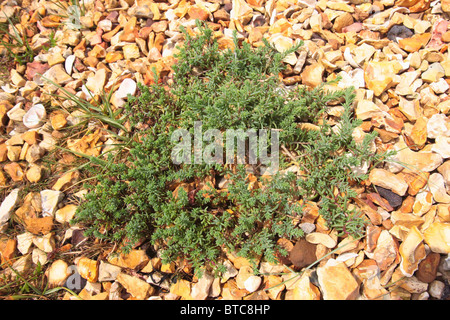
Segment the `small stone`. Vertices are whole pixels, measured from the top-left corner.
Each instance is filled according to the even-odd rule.
[[[408,138],[405,139],[411,150],[417,151],[423,148],[424,147],[427,140],[427,125],[428,119],[425,117],[419,117],[411,130],[411,133],[404,135]]]
[[[188,281],[183,279],[179,279],[177,282],[172,284],[170,288],[170,293],[180,296],[185,299],[191,299],[191,283]]]
[[[136,44],[128,44],[124,46],[123,47],[123,54],[125,59],[127,60],[131,60],[136,59],[140,57],[140,53],[139,48]]]
[[[450,224],[448,223],[434,222],[425,230],[423,235],[426,243],[427,243],[432,251],[438,253],[446,254],[450,253]]]
[[[98,276],[98,281],[100,282],[115,281],[117,278],[122,269],[119,267],[108,263],[100,260]]]
[[[124,58],[122,54],[123,53],[117,52],[108,52],[105,57],[105,62],[110,63],[112,63],[123,59]]]
[[[213,13],[213,16],[215,20],[224,21],[230,21],[230,14],[223,8],[221,8]]]
[[[428,290],[429,294],[433,297],[437,299],[441,299],[443,297],[445,289],[445,283],[441,281],[437,280],[434,280],[434,281],[430,283]]]
[[[334,21],[333,28],[336,32],[343,32],[343,28],[347,27],[353,24],[354,22],[353,17],[350,12],[345,12],[337,17]]]
[[[252,275],[246,279],[244,283],[244,287],[247,291],[251,292],[255,292],[260,286],[262,281],[261,277],[255,276],[256,275]]]
[[[434,139],[440,136],[450,136],[450,120],[446,115],[442,114],[433,114],[429,119],[427,123],[427,134],[428,138]]]
[[[403,69],[402,65],[398,61],[394,61],[384,61],[378,62],[372,61],[366,64],[364,71],[364,78],[368,89],[374,91],[375,96],[379,96],[386,90],[396,83],[394,79],[398,72]]]
[[[304,274],[300,277],[299,281],[296,281],[294,289],[292,290],[292,294],[291,299],[294,300],[320,300],[321,296],[321,293],[318,287],[311,283],[310,277],[306,274]]]
[[[356,109],[356,116],[358,119],[365,120],[370,118],[374,115],[381,113],[381,110],[376,104],[369,100],[359,100]]]
[[[40,192],[41,198],[42,208],[42,212],[44,216],[53,216],[56,210],[57,206],[64,196],[64,195],[61,191],[49,190],[43,190]]]
[[[426,258],[419,263],[418,269],[415,275],[421,281],[426,283],[430,283],[436,279],[438,268],[440,261],[440,255],[441,254],[432,252],[428,254]]]
[[[323,267],[319,267],[317,270],[318,281],[322,292],[324,300],[353,300],[357,298],[359,293],[359,285],[349,270],[343,262],[339,262],[334,259],[329,259]]]
[[[36,218],[32,217],[26,218],[25,217],[24,222],[26,230],[36,235],[41,234],[45,234],[43,235],[49,234],[53,227],[53,219],[54,218],[46,216],[48,217]]]
[[[397,194],[388,189],[378,186],[375,188],[382,198],[386,199],[391,207],[395,209],[396,208],[400,206],[402,204],[403,198]]]
[[[68,223],[72,220],[76,213],[78,206],[73,204],[69,204],[60,209],[56,211],[55,216],[55,220],[61,224]]]
[[[167,30],[168,26],[168,25],[167,21],[161,20],[162,21],[154,22],[151,26],[151,27],[154,32],[163,32]]]
[[[221,282],[224,283],[229,279],[235,277],[238,273],[238,271],[234,266],[229,260],[226,260],[223,264],[226,269],[225,272],[222,273]]]
[[[71,76],[69,76],[65,70],[65,69],[62,64],[58,64],[53,66],[44,73],[43,76],[44,80],[48,79],[49,80],[57,84],[62,86],[73,80]]]
[[[194,5],[189,8],[188,12],[190,19],[196,20],[197,19],[202,21],[206,21],[209,17],[209,13],[205,10],[198,6],[196,6]]]
[[[402,38],[400,39],[408,38],[412,37],[414,35],[413,31],[406,27],[402,25],[398,25],[396,24],[391,27],[387,33],[387,38],[392,41],[397,42],[397,38]]]
[[[415,201],[413,207],[413,211],[414,215],[418,216],[422,216],[423,215],[429,211],[432,205],[433,201],[432,193],[425,190],[423,190],[416,195]]]
[[[86,87],[91,91],[94,96],[99,95],[104,91],[104,87],[106,79],[106,69],[101,69],[97,70],[93,76],[88,77],[86,84]]]
[[[22,253],[24,255],[28,254],[30,251],[31,247],[33,243],[32,238],[33,240],[34,235],[33,234],[29,232],[27,232],[17,235],[17,248],[21,254]]]
[[[24,173],[22,167],[17,162],[13,162],[7,164],[3,167],[4,171],[10,176],[12,180],[16,182],[20,182],[23,181]]]
[[[144,250],[133,249],[127,254],[122,253],[118,255],[112,255],[108,258],[108,262],[112,264],[123,268],[127,268],[139,270],[147,264],[150,260]]]
[[[400,177],[388,171],[383,169],[379,169],[375,168],[370,172],[369,177],[369,181],[373,184],[388,189],[401,196],[405,195],[408,188],[408,184]]]
[[[450,87],[448,83],[442,78],[441,77],[438,81],[430,83],[430,86],[433,91],[437,94],[441,94],[446,92],[449,88]]]
[[[337,244],[336,240],[331,237],[330,235],[323,233],[318,232],[314,232],[307,235],[306,235],[305,239],[309,242],[315,244],[321,244],[330,249],[334,248]]]
[[[27,143],[30,145],[36,144],[37,143],[39,138],[39,134],[34,130],[29,130],[22,135],[22,139]]]
[[[395,241],[391,235],[388,230],[382,230],[378,238],[376,246],[372,253],[366,253],[368,257],[376,261],[377,265],[381,271],[385,270],[398,259],[398,247]]]
[[[300,223],[298,226],[302,229],[305,234],[308,234],[314,232],[316,228],[315,225],[316,224],[306,222],[304,223]]]
[[[146,300],[149,296],[153,294],[154,290],[150,284],[145,281],[133,276],[128,275],[124,273],[119,273],[116,279],[116,281],[122,285],[132,296],[138,300]],[[181,281],[186,281],[184,280],[178,280]]]
[[[50,121],[53,129],[56,130],[60,130],[64,128],[66,126],[67,122],[65,115],[61,112],[55,112],[57,113],[52,113],[50,116]]]
[[[450,12],[450,1],[446,0],[441,0],[441,3],[442,11],[448,13]]]
[[[73,70],[73,66],[75,62],[76,56],[72,54],[69,56],[68,56],[64,62],[64,68],[69,76],[72,75]]]
[[[11,69],[11,81],[14,85],[18,87],[22,87],[25,85],[26,81],[15,69]]]
[[[49,253],[55,250],[55,243],[54,234],[52,233],[47,233],[47,234],[41,237],[42,236],[37,236],[33,237],[33,244],[38,248],[43,251],[47,253]]]
[[[437,81],[445,75],[445,71],[444,69],[439,62],[435,62],[430,65],[426,71],[422,73],[421,78],[426,82],[435,82]]]
[[[253,270],[251,266],[244,266],[240,268],[235,280],[236,280],[236,284],[239,289],[245,289],[245,282],[249,277],[253,275]]]
[[[431,23],[425,20],[418,20],[414,27],[414,29],[415,33],[420,34],[427,32],[432,26]]]
[[[450,195],[447,194],[445,186],[445,182],[443,176],[438,173],[434,173],[430,175],[428,183],[429,185],[430,191],[433,195],[434,200],[440,203],[450,203]]]
[[[25,110],[21,109],[22,105],[21,103],[18,103],[6,113],[9,119],[13,121],[17,121],[20,122],[22,121],[25,114],[26,114]]]
[[[445,32],[442,36],[442,41],[446,42],[446,43],[450,42],[450,31]]]
[[[191,295],[193,299],[198,300],[205,300],[209,295],[210,289],[213,283],[214,279],[214,277],[210,274],[208,272],[204,272],[198,282],[193,285],[192,288]]]
[[[22,147],[20,146],[8,146],[7,149],[7,156],[10,161],[14,162],[19,160],[22,149]]]
[[[391,281],[395,283],[401,288],[405,290],[410,293],[422,293],[426,291],[428,287],[428,284],[420,281],[414,276],[409,277],[405,277],[400,271],[398,267],[394,273],[393,273]]]
[[[420,173],[421,171],[428,172],[432,171],[442,164],[443,160],[442,156],[436,153],[430,152],[415,152],[410,150],[401,138],[399,141],[394,147],[397,151],[397,154],[393,158],[411,170],[417,171]],[[430,131],[431,130],[427,129],[427,133],[428,137],[430,137]],[[429,122],[428,120],[427,128],[428,128]]]
[[[412,276],[417,269],[419,264],[422,260],[426,258],[425,246],[423,244],[423,237],[417,227],[412,227],[409,232],[407,236],[401,244],[399,250],[402,259],[399,267],[402,273],[408,277]]]
[[[11,191],[4,199],[0,206],[0,227],[7,223],[10,218],[12,212],[15,207],[16,207],[18,198],[18,194],[20,190],[21,189],[17,188]]]
[[[135,93],[137,88],[136,82],[134,80],[127,78],[128,79],[124,79],[120,85],[118,90],[115,92],[115,96],[120,99],[127,98],[127,97],[129,93],[132,97]]]
[[[82,278],[86,279],[90,282],[97,282],[98,278],[98,276],[99,262],[95,260],[90,259],[86,257],[79,257],[81,258],[77,258],[75,262],[77,267],[78,272]]]
[[[435,144],[432,145],[431,151],[435,152],[439,154],[445,159],[450,158],[450,137],[442,136],[440,136],[435,139]]]
[[[58,64],[64,63],[66,59],[63,56],[60,51],[52,51],[48,56],[47,61],[50,67],[51,67]]]
[[[302,83],[303,84],[311,87],[314,88],[316,87],[323,82],[323,75],[325,70],[322,64],[320,63],[315,63],[313,64],[305,67],[303,72],[301,73]]]
[[[412,86],[414,81],[420,76],[420,72],[418,71],[410,71],[412,72],[407,72],[403,73],[400,77],[400,81],[396,88],[395,89],[396,93],[400,95],[409,95],[414,93],[415,91],[413,87]]]
[[[68,277],[71,275],[71,272],[68,265],[65,261],[59,259],[59,260],[54,261],[51,266],[47,269],[46,273],[48,281],[49,287],[51,288],[63,286]]]
[[[71,186],[78,180],[79,176],[79,172],[76,170],[72,171],[70,171],[64,174],[59,178],[58,179],[53,186],[52,189],[53,190],[59,191],[65,188],[67,188]]]
[[[446,161],[445,163],[440,166],[439,165],[438,172],[443,176],[446,186],[450,185],[450,161]]]
[[[412,52],[416,52],[422,48],[423,44],[423,42],[416,38],[406,38],[398,40],[399,47],[407,52],[414,53]]]
[[[309,242],[303,239],[298,240],[289,254],[289,259],[295,266],[299,268],[303,268],[313,263],[317,260],[316,251],[316,245]]]

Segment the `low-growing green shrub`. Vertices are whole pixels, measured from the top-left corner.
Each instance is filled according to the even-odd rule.
[[[326,92],[323,86],[310,90],[301,86],[286,91],[277,75],[283,70],[283,58],[298,47],[283,53],[278,52],[266,42],[265,46],[254,49],[234,38],[235,49],[220,50],[211,30],[198,24],[199,36],[191,37],[186,31],[184,45],[180,48],[173,81],[168,90],[159,84],[148,86],[139,85],[140,95],[130,98],[125,110],[134,134],[126,163],[112,163],[96,184],[87,186],[90,191],[78,211],[76,221],[87,225],[87,235],[118,242],[126,239],[125,251],[143,239],[149,239],[161,249],[164,263],[185,257],[198,270],[205,266],[216,266],[224,249],[249,258],[264,255],[267,260],[275,262],[278,254],[285,255],[286,251],[277,245],[278,238],[298,239],[304,234],[298,225],[306,201],[317,201],[321,214],[331,228],[355,236],[363,233],[364,221],[359,212],[352,212],[348,207],[351,197],[356,196],[349,182],[367,178],[350,170],[378,156],[370,154],[368,146],[374,135],[367,135],[363,144],[356,144],[351,133],[361,123],[352,118],[351,108],[354,97],[352,90]],[[250,171],[261,165],[177,164],[172,160],[172,151],[177,142],[170,139],[175,129],[184,128],[193,134],[195,121],[202,121],[203,129],[216,129],[223,131],[230,129],[277,129],[280,134],[279,142],[290,155],[280,152],[280,170],[273,175],[259,175],[257,171]],[[345,111],[340,119],[339,130],[332,130],[326,119],[326,109],[329,103],[341,101]],[[306,122],[318,124],[320,130],[305,130],[298,124]],[[219,181],[227,181],[228,187],[218,188]],[[296,165],[299,173],[284,169]]]

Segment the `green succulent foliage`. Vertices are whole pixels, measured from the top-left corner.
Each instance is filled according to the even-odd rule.
[[[363,144],[357,144],[352,137],[352,132],[360,123],[352,118],[351,112],[354,95],[352,90],[326,92],[323,86],[310,90],[300,86],[286,91],[277,75],[284,69],[282,61],[286,55],[298,49],[299,45],[282,54],[268,44],[254,50],[234,37],[234,50],[220,50],[211,30],[198,23],[200,34],[193,38],[185,31],[185,44],[180,48],[173,81],[168,90],[157,82],[150,86],[139,85],[140,95],[129,98],[125,111],[134,135],[126,162],[111,164],[104,174],[100,175],[96,184],[86,186],[90,191],[78,211],[75,221],[83,223],[88,227],[87,234],[114,241],[127,240],[125,250],[142,239],[148,239],[162,248],[163,262],[170,262],[182,257],[188,259],[197,271],[208,265],[220,270],[220,258],[224,249],[248,258],[263,256],[274,263],[278,255],[288,254],[276,244],[279,238],[297,239],[304,235],[295,222],[301,218],[303,208],[300,200],[318,200],[320,212],[330,226],[345,234],[359,235],[363,232],[364,222],[359,213],[348,210],[349,199],[356,195],[350,186],[350,180],[357,181],[366,177],[350,170],[366,161],[377,161],[380,156],[371,154],[368,145],[375,136],[367,135]],[[261,187],[254,187],[255,180],[250,179],[243,164],[233,168],[219,164],[174,164],[170,155],[175,144],[170,138],[177,128],[194,128],[194,121],[202,121],[203,129],[257,129],[280,129],[280,143],[296,155],[295,161],[281,154],[280,171],[264,181],[264,176],[256,178]],[[324,118],[319,131],[303,131],[298,122],[318,123],[329,103],[337,100],[343,101],[345,111],[340,120],[340,131],[332,130]],[[203,188],[200,182],[209,177],[219,178],[229,176],[228,192],[220,192],[214,188]],[[306,175],[300,176],[282,171],[293,162]],[[197,183],[195,189],[189,191],[179,188],[174,192],[173,185]],[[96,166],[89,168],[96,174]]]

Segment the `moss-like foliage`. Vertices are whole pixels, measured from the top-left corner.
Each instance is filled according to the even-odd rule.
[[[356,144],[352,138],[353,129],[360,124],[352,118],[351,107],[354,96],[352,90],[326,92],[321,86],[311,91],[301,86],[286,91],[277,75],[283,70],[283,57],[299,48],[281,54],[269,45],[253,49],[247,44],[234,39],[235,50],[220,50],[211,30],[198,24],[199,36],[191,37],[186,31],[184,45],[180,48],[173,81],[168,90],[158,83],[149,87],[140,85],[140,96],[130,98],[125,110],[131,126],[131,144],[126,162],[111,164],[100,177],[96,185],[87,185],[90,191],[77,213],[76,222],[82,222],[88,227],[87,234],[114,241],[127,240],[128,247],[143,239],[148,239],[161,248],[164,262],[173,261],[178,258],[186,258],[197,270],[205,266],[217,266],[224,249],[249,258],[264,255],[267,260],[275,262],[277,254],[287,254],[277,243],[278,238],[299,239],[303,234],[297,223],[302,216],[303,204],[310,200],[318,202],[319,211],[330,227],[342,232],[357,235],[362,233],[364,222],[359,213],[348,210],[351,197],[356,196],[349,183],[365,178],[350,169],[372,159],[367,146],[374,136],[368,134],[363,144]],[[289,150],[289,156],[280,151],[280,170],[272,176],[258,175],[258,163],[253,166],[212,164],[176,164],[172,159],[172,151],[177,142],[171,140],[172,132],[183,127],[193,135],[195,121],[202,121],[203,130],[217,129],[224,133],[227,129],[277,129],[280,134],[279,140],[284,150]],[[343,101],[344,112],[340,119],[339,130],[332,130],[327,123],[325,111],[329,102]],[[320,130],[305,131],[298,125],[305,122],[317,124]],[[284,169],[296,165],[299,173]],[[218,188],[220,180],[228,185]]]

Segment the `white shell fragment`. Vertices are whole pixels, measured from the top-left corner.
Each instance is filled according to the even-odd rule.
[[[42,126],[43,122],[43,121],[46,117],[46,112],[45,107],[41,104],[37,104],[33,106],[24,114],[23,118],[23,122],[26,127],[30,129],[38,128],[38,127]]]

